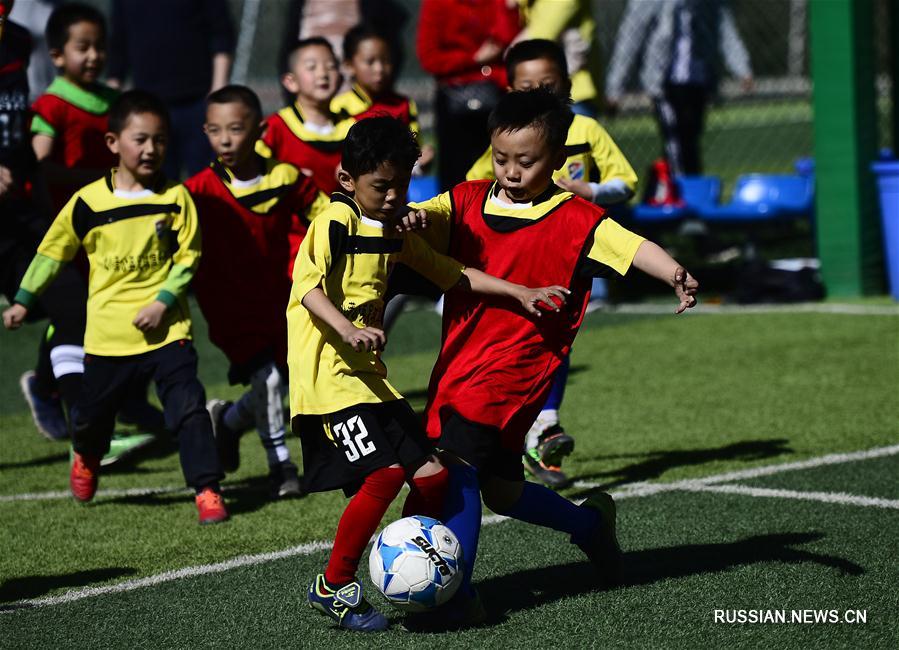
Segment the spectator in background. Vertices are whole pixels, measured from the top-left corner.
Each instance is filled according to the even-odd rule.
[[[442,192],[465,180],[466,171],[488,146],[487,120],[490,112],[502,96],[507,83],[502,54],[520,30],[518,10],[514,2],[503,0],[424,0],[421,6],[417,38],[417,51],[422,68],[434,76],[437,82],[436,110],[439,177]]]
[[[572,84],[571,95],[573,112],[596,119],[600,108],[605,104],[599,92],[602,86],[599,44],[596,38],[596,25],[590,0],[518,0],[526,27],[515,37],[515,42],[536,39],[544,39],[558,42],[563,48]]]
[[[732,13],[725,0],[630,0],[619,28],[607,79],[606,96],[611,107],[618,107],[626,81],[637,60],[641,60],[640,82],[644,91],[652,98],[664,146],[664,154],[674,175],[691,175],[701,173],[700,139],[703,127],[705,108],[717,89],[722,58],[729,72],[743,81],[744,91],[752,87],[752,74],[748,52],[738,33]]]
[[[226,0],[154,0],[150,2],[123,0],[112,0],[109,58],[109,86],[120,87],[129,73],[134,86],[158,95],[165,103],[171,115],[172,130],[163,172],[170,178],[180,178],[184,170],[191,176],[207,165],[213,154],[202,128],[205,120],[205,96],[228,83],[234,45],[234,32]]]
[[[27,29],[31,35],[33,47],[28,68],[28,81],[30,89],[29,101],[33,102],[43,93],[56,76],[56,70],[50,58],[44,32],[51,13],[56,6],[60,4],[60,0],[28,0],[16,4],[10,14],[10,19]]]

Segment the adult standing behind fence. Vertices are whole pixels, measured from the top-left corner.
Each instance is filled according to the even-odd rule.
[[[638,59],[643,61],[639,79],[643,89],[653,100],[666,156],[674,174],[698,174],[702,171],[700,143],[706,105],[717,89],[722,61],[731,74],[742,80],[745,90],[752,86],[752,74],[748,52],[740,37],[731,11],[725,0],[629,0],[619,28],[607,78],[606,96],[610,106],[617,107],[623,94],[626,80]]]
[[[184,171],[190,176],[203,169],[213,156],[202,128],[205,120],[205,96],[228,83],[234,46],[234,31],[226,0],[155,0],[151,2],[136,2],[129,0],[112,0],[108,75],[109,86],[120,87],[129,73],[135,87],[154,93],[164,101],[170,113],[172,126],[164,170],[168,178],[179,179]]]
[[[488,146],[487,121],[490,112],[502,96],[507,84],[502,58],[503,52],[520,30],[517,3],[504,0],[424,0],[421,7],[417,38],[417,51],[422,68],[434,76],[437,82],[436,110],[439,176],[442,192],[465,180],[466,171]]]

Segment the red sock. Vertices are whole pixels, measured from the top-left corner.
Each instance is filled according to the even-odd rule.
[[[419,478],[413,478],[410,492],[404,504],[403,517],[419,514],[437,519],[442,519],[449,474],[443,467],[437,474]]]
[[[399,467],[394,468],[386,467],[375,471],[366,478],[362,486],[349,502],[340,520],[325,575],[327,582],[335,586],[346,584],[354,580],[360,559],[365,548],[377,528],[387,509],[399,492],[405,479],[405,471]]]

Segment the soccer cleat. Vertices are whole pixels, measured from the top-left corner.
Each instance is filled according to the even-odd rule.
[[[622,552],[616,536],[616,508],[613,498],[607,493],[602,492],[587,498],[579,507],[592,509],[599,514],[599,523],[587,540],[582,543],[575,542],[588,557],[596,568],[599,580],[600,586],[605,589],[614,587],[620,584]]]
[[[218,399],[211,399],[205,404],[210,416],[219,457],[220,463],[224,472],[231,473],[237,470],[240,464],[240,452],[239,448],[240,434],[227,427],[224,422],[224,415],[234,402]]]
[[[572,480],[564,474],[558,466],[546,466],[540,458],[538,448],[527,450],[524,455],[524,466],[527,471],[539,481],[548,487],[556,490],[565,488],[571,485]]]
[[[338,626],[345,629],[370,632],[387,630],[389,624],[387,618],[368,603],[362,595],[362,586],[358,581],[354,581],[336,590],[328,586],[323,574],[318,574],[309,588],[307,600],[312,608],[337,622]]]
[[[70,487],[72,494],[77,501],[88,502],[93,498],[97,490],[100,461],[99,457],[73,452],[73,458],[70,473]]]
[[[270,469],[268,480],[269,480],[270,496],[273,499],[282,499],[302,496],[302,490],[296,466],[290,462],[286,462]]]
[[[487,614],[477,589],[472,589],[472,594],[464,595],[460,590],[444,605],[422,613],[410,614],[403,620],[403,626],[407,631],[416,632],[444,632],[480,626],[487,621]]]
[[[109,451],[103,457],[100,464],[105,467],[112,465],[130,456],[152,444],[155,440],[155,435],[145,433],[133,434],[128,434],[114,433],[111,439]]]
[[[52,397],[47,398],[39,396],[36,391],[36,376],[32,369],[22,374],[19,383],[24,397],[30,409],[35,426],[40,433],[49,440],[61,440],[69,437],[69,432],[61,400],[57,397]]]
[[[574,438],[565,433],[564,429],[558,424],[554,424],[544,429],[539,436],[536,449],[539,455],[540,460],[546,467],[560,467],[564,458],[573,452],[575,444]]]
[[[224,504],[223,496],[211,487],[204,488],[196,495],[195,500],[199,516],[199,523],[203,525],[219,523],[227,520],[229,516]]]

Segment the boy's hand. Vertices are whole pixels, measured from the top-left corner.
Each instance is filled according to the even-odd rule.
[[[6,166],[0,165],[0,199],[11,190],[14,182],[10,169]]]
[[[168,307],[162,302],[157,300],[141,309],[133,321],[133,325],[143,332],[147,332],[151,331],[159,326]]]
[[[344,342],[352,347],[356,352],[383,350],[386,345],[386,335],[383,330],[371,327],[359,328],[352,324],[339,334]]]
[[[528,288],[524,288],[519,298],[522,305],[528,312],[538,317],[542,316],[541,309],[559,312],[562,305],[564,305],[570,292],[567,288],[556,285],[536,289]]]
[[[427,212],[423,209],[416,210],[418,211],[411,210],[404,216],[400,220],[397,224],[396,227],[399,232],[404,232],[422,230],[427,229],[429,224]]]
[[[679,314],[690,308],[694,307],[697,303],[695,296],[698,291],[699,283],[682,267],[678,266],[675,271],[674,276],[674,282],[673,286],[677,297],[680,301],[679,305],[674,313]]]
[[[593,201],[593,191],[588,182],[581,180],[574,180],[565,178],[561,178],[555,183],[561,188],[589,201]]]
[[[20,304],[16,303],[11,306],[3,312],[3,323],[5,328],[9,330],[14,330],[19,328],[23,324],[28,312],[27,308]]]

